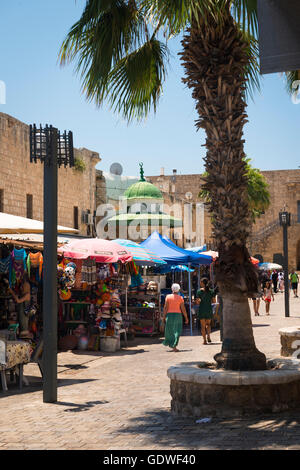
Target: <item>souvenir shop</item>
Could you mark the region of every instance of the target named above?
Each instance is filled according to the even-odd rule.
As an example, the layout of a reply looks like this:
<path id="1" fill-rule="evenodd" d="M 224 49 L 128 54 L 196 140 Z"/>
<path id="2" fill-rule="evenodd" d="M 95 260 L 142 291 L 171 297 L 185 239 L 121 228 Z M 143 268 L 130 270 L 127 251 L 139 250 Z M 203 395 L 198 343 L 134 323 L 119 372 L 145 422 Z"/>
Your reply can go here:
<path id="1" fill-rule="evenodd" d="M 33 244 L 0 239 L 0 331 L 8 331 L 10 338 L 18 338 L 34 342 L 37 340 L 42 329 L 42 295 L 43 263 L 42 244 Z"/>
<path id="2" fill-rule="evenodd" d="M 58 265 L 59 307 L 58 315 L 59 335 L 59 350 L 79 349 L 98 350 L 113 352 L 120 349 L 120 343 L 123 339 L 126 344 L 137 336 L 151 335 L 159 333 L 160 312 L 159 285 L 154 281 L 145 282 L 133 260 L 127 263 L 98 263 L 92 259 L 80 260 L 63 258 Z"/>
<path id="3" fill-rule="evenodd" d="M 155 335 L 159 333 L 161 320 L 160 303 L 160 278 L 144 276 L 145 271 L 133 262 L 99 263 L 92 259 L 72 259 L 59 254 L 57 268 L 58 290 L 58 351 L 78 349 L 82 350 L 114 352 L 120 348 L 120 340 L 129 341 L 137 336 Z M 0 330 L 9 330 L 15 338 L 23 339 L 30 342 L 33 348 L 37 345 L 42 337 L 43 321 L 43 244 L 7 240 L 0 240 Z M 18 302 L 24 295 L 24 286 L 30 284 L 30 300 Z"/>

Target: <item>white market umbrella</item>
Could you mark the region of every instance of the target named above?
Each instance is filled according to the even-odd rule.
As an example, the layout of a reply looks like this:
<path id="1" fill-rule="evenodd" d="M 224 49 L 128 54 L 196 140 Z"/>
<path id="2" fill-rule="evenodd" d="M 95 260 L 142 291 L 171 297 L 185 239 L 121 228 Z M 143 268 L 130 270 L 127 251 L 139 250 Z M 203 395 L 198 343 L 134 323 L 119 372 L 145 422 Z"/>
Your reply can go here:
<path id="1" fill-rule="evenodd" d="M 258 265 L 260 270 L 281 270 L 284 268 L 280 265 L 275 263 L 271 263 L 265 262 L 266 263 L 261 263 Z"/>
<path id="2" fill-rule="evenodd" d="M 43 233 L 44 227 L 43 221 L 40 221 L 1 212 L 0 213 L 0 234 L 4 234 L 31 233 Z M 58 233 L 80 233 L 77 229 L 72 228 L 58 225 L 57 227 Z"/>

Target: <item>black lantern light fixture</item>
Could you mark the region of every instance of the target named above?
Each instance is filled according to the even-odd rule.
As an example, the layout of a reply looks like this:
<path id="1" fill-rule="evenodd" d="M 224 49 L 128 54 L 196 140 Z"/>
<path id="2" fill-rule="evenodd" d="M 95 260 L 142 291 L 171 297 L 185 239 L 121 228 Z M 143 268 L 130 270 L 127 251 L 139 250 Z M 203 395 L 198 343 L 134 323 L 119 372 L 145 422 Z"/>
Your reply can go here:
<path id="1" fill-rule="evenodd" d="M 284 209 L 284 210 L 279 213 L 279 220 L 280 224 L 283 228 L 283 263 L 284 273 L 285 295 L 285 316 L 288 317 L 290 316 L 289 309 L 289 281 L 288 258 L 288 228 L 291 224 L 290 220 L 291 214 Z"/>
<path id="2" fill-rule="evenodd" d="M 62 133 L 52 126 L 38 127 L 35 125 L 30 125 L 30 161 L 35 163 L 40 162 L 44 165 L 44 265 L 43 290 L 43 401 L 47 403 L 57 402 L 57 191 L 58 169 L 61 166 L 70 167 L 74 166 L 73 140 L 72 132 L 66 132 Z"/>

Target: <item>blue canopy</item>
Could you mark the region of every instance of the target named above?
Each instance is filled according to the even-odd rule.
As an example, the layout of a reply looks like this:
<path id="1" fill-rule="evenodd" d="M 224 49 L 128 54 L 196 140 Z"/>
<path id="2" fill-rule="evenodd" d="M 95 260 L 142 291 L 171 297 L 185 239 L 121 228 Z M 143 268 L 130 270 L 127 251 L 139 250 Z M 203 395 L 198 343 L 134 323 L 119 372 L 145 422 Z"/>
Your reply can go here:
<path id="1" fill-rule="evenodd" d="M 157 231 L 154 231 L 145 241 L 141 243 L 141 246 L 147 248 L 159 256 L 165 261 L 169 264 L 174 265 L 186 265 L 190 263 L 198 265 L 199 264 L 209 265 L 213 260 L 211 256 L 202 255 L 177 247 L 174 243 L 167 239 L 162 237 Z"/>
<path id="2" fill-rule="evenodd" d="M 184 249 L 178 246 L 167 237 L 168 236 L 163 236 L 162 239 L 165 242 L 171 247 L 175 249 L 181 253 L 185 254 L 191 258 L 189 262 L 189 263 L 193 264 L 202 265 L 208 265 L 212 263 L 213 259 L 211 256 L 201 254 L 190 250 Z"/>
<path id="3" fill-rule="evenodd" d="M 190 268 L 189 268 L 185 265 L 173 265 L 165 264 L 167 265 L 163 265 L 160 267 L 156 268 L 156 271 L 160 273 L 161 274 L 169 273 L 170 272 L 194 272 L 194 269 Z"/>

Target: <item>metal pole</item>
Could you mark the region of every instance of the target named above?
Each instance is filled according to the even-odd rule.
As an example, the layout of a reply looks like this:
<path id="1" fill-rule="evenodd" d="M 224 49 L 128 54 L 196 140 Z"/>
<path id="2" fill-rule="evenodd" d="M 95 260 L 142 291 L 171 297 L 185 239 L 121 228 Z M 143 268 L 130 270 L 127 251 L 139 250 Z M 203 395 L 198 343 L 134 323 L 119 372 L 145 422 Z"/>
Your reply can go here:
<path id="1" fill-rule="evenodd" d="M 285 296 L 285 317 L 289 317 L 290 316 L 289 305 L 289 280 L 288 259 L 288 224 L 283 224 L 283 242 L 284 264 L 284 274 Z"/>
<path id="2" fill-rule="evenodd" d="M 191 273 L 190 271 L 191 265 L 189 262 L 188 267 L 189 271 L 188 274 L 189 292 L 189 301 L 190 319 L 190 326 L 191 336 L 193 336 L 192 321 L 192 313 L 191 296 Z"/>
<path id="3" fill-rule="evenodd" d="M 44 164 L 44 267 L 43 290 L 43 338 L 44 342 L 43 359 L 43 401 L 46 403 L 52 403 L 57 401 L 57 172 L 57 132 L 54 128 L 51 137 L 51 157 Z"/>

